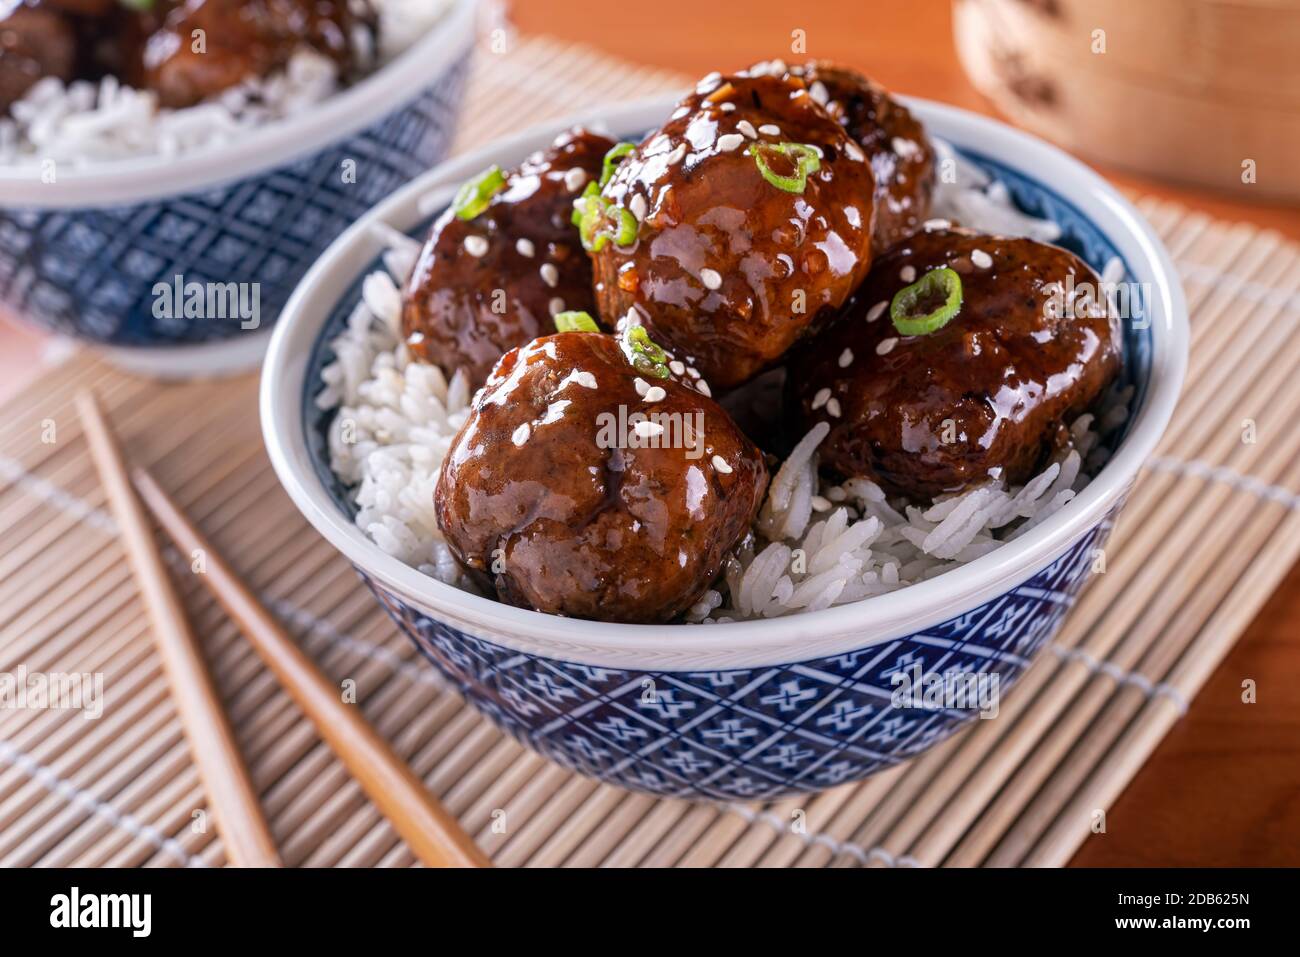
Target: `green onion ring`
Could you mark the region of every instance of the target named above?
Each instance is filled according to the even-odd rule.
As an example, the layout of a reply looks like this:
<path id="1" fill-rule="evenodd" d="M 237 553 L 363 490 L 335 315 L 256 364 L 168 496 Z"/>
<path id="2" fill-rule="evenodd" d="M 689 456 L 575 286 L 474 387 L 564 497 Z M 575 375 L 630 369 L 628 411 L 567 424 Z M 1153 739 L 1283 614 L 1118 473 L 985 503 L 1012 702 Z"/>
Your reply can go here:
<path id="1" fill-rule="evenodd" d="M 587 311 L 563 311 L 555 315 L 554 322 L 557 332 L 582 332 L 586 333 L 599 332 L 599 326 Z"/>
<path id="2" fill-rule="evenodd" d="M 494 164 L 478 176 L 466 181 L 459 189 L 453 202 L 453 210 L 458 219 L 470 221 L 486 210 L 492 197 L 505 187 L 506 179 L 500 167 Z"/>
<path id="3" fill-rule="evenodd" d="M 602 172 L 599 182 L 599 187 L 603 188 L 614 175 L 615 169 L 621 159 L 635 150 L 635 144 L 625 141 L 617 144 L 608 151 L 604 158 Z"/>
<path id="4" fill-rule="evenodd" d="M 620 337 L 620 345 L 632 366 L 644 374 L 657 378 L 665 379 L 670 377 L 667 353 L 651 339 L 643 326 L 631 324 Z"/>
<path id="5" fill-rule="evenodd" d="M 600 252 L 612 238 L 617 246 L 627 246 L 636 241 L 640 225 L 628 209 L 613 206 L 611 201 L 600 195 L 598 185 L 592 181 L 579 199 L 574 201 L 574 212 L 570 220 L 578 227 L 583 248 L 590 252 Z"/>
<path id="6" fill-rule="evenodd" d="M 821 161 L 817 150 L 810 145 L 788 142 L 779 143 L 755 143 L 746 148 L 746 153 L 752 156 L 760 173 L 768 183 L 786 192 L 802 194 L 806 188 L 808 176 L 821 168 Z M 778 174 L 770 166 L 766 153 L 772 153 L 794 161 L 796 168 L 795 174 L 788 176 Z"/>
<path id="7" fill-rule="evenodd" d="M 959 274 L 950 268 L 944 267 L 928 271 L 920 279 L 898 291 L 891 300 L 890 315 L 895 329 L 904 336 L 918 336 L 930 334 L 942 328 L 959 313 L 963 302 L 963 290 Z M 917 316 L 915 312 L 922 302 L 940 297 L 944 299 L 935 309 Z"/>

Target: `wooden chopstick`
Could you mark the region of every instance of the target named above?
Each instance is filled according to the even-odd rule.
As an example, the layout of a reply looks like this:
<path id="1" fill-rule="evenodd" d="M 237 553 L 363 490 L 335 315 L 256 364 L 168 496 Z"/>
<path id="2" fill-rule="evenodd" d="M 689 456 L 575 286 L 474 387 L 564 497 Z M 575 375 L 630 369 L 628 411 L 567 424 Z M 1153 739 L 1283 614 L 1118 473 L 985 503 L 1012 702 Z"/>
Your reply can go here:
<path id="1" fill-rule="evenodd" d="M 227 856 L 232 865 L 246 867 L 278 867 L 283 865 L 260 805 L 256 791 L 200 649 L 162 559 L 153 530 L 131 486 L 120 447 L 93 394 L 83 391 L 76 399 L 88 444 L 121 534 L 121 538 L 153 625 L 154 639 L 172 691 L 172 697 L 187 738 Z"/>
<path id="2" fill-rule="evenodd" d="M 416 855 L 426 866 L 491 867 L 491 861 L 462 829 L 457 821 L 431 796 L 420 779 L 365 720 L 357 707 L 343 703 L 339 690 L 306 655 L 151 476 L 141 468 L 131 473 L 140 496 L 183 552 L 203 551 L 206 562 L 205 582 L 282 685 L 317 728 L 318 732 Z"/>

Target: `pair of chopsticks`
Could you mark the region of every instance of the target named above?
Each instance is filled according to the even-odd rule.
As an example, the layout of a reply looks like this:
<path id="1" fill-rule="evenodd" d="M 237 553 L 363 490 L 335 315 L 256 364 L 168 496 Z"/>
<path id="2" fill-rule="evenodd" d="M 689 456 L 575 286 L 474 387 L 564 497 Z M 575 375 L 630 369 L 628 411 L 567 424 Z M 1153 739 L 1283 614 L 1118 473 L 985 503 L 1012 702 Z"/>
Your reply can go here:
<path id="1" fill-rule="evenodd" d="M 129 471 L 114 434 L 92 394 L 79 394 L 77 404 L 90 448 L 154 627 L 155 639 L 193 756 L 229 860 L 236 866 L 283 866 L 200 647 L 171 582 L 141 500 L 184 554 L 203 553 L 206 565 L 202 578 L 265 663 L 376 806 L 424 865 L 444 867 L 491 867 L 490 861 L 354 706 L 344 703 L 338 690 L 297 645 L 145 469 Z"/>

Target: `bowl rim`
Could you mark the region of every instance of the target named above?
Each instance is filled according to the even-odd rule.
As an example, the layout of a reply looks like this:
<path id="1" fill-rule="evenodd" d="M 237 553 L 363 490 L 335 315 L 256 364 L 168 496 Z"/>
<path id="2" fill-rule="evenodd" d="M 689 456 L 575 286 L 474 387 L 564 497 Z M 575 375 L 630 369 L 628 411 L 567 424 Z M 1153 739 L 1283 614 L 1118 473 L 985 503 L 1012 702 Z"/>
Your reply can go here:
<path id="1" fill-rule="evenodd" d="M 978 606 L 1030 578 L 1095 527 L 1124 496 L 1144 461 L 1152 454 L 1171 417 L 1186 370 L 1189 333 L 1184 293 L 1167 250 L 1135 208 L 1090 168 L 1055 147 L 993 119 L 932 101 L 901 97 L 936 134 L 1012 168 L 1037 183 L 1048 181 L 1104 234 L 1122 256 L 1135 280 L 1151 282 L 1151 368 L 1142 403 L 1117 451 L 1080 496 L 1028 533 L 961 567 L 897 591 L 814 612 L 708 626 L 616 624 L 567 618 L 515 607 L 443 584 L 380 550 L 339 509 L 313 469 L 303 424 L 304 379 L 313 346 L 333 308 L 383 249 L 371 226 L 379 221 L 406 231 L 422 221 L 419 198 L 454 185 L 492 162 L 513 163 L 575 123 L 622 132 L 652 128 L 668 114 L 677 96 L 649 99 L 542 124 L 439 165 L 374 208 L 334 242 L 299 284 L 277 323 L 263 368 L 259 404 L 267 453 L 283 486 L 308 521 L 367 577 L 428 616 L 530 654 L 600 666 L 678 670 L 753 667 L 845 653 L 921 631 Z"/>
<path id="2" fill-rule="evenodd" d="M 327 144 L 341 141 L 412 101 L 475 43 L 479 0 L 454 0 L 431 30 L 402 53 L 354 85 L 297 114 L 258 129 L 222 147 L 198 150 L 175 157 L 145 156 L 107 163 L 104 168 L 69 166 L 58 171 L 57 187 L 47 197 L 38 193 L 48 185 L 41 182 L 41 165 L 0 166 L 0 205 L 25 209 L 49 210 L 140 203 L 212 189 L 274 169 L 319 151 Z"/>

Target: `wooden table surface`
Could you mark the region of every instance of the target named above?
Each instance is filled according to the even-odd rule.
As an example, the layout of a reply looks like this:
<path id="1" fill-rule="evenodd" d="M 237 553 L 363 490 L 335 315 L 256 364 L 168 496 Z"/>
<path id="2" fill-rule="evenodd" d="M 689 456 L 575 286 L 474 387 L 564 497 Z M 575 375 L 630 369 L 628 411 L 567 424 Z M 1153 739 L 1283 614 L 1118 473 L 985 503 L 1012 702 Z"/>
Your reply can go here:
<path id="1" fill-rule="evenodd" d="M 1300 865 L 1300 569 L 1298 565 L 1178 724 L 1108 815 L 1108 834 L 1091 837 L 1073 861 L 1079 865 Z M 953 49 L 948 0 L 790 2 L 786 0 L 656 0 L 643 6 L 581 0 L 516 0 L 510 15 L 520 30 L 584 42 L 630 60 L 700 75 L 778 56 L 790 59 L 791 31 L 804 30 L 808 56 L 838 60 L 866 71 L 892 89 L 987 113 L 994 112 L 966 80 Z M 1240 185 L 1236 193 L 1212 194 L 1104 169 L 1100 171 L 1122 187 L 1175 200 L 1220 218 L 1250 221 L 1300 239 L 1300 209 L 1252 203 Z M 42 337 L 0 321 L 0 401 L 32 376 Z M 1258 703 L 1242 704 L 1241 683 L 1248 677 L 1258 684 Z"/>

